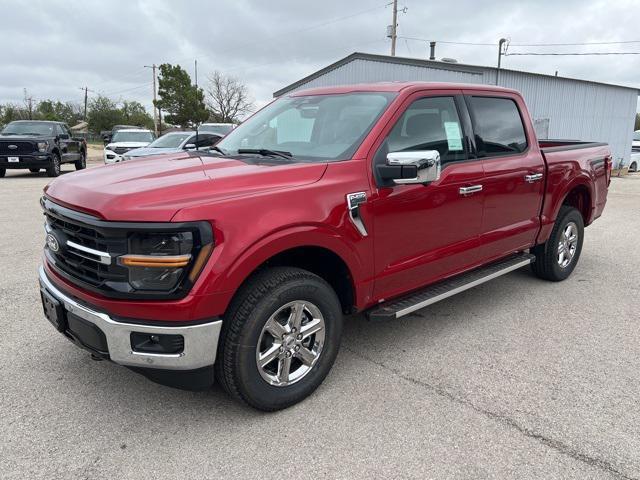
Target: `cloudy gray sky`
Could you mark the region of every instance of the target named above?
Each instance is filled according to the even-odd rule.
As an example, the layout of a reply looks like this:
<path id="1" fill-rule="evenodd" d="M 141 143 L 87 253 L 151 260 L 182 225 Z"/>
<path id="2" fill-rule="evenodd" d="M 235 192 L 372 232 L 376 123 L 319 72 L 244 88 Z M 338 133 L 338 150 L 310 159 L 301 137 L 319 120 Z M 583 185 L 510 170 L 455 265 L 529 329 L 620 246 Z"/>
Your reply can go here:
<path id="1" fill-rule="evenodd" d="M 0 0 L 2 15 L 2 66 L 0 70 L 0 102 L 22 102 L 24 88 L 37 100 L 48 98 L 81 102 L 83 86 L 116 99 L 134 99 L 151 106 L 151 72 L 142 66 L 162 62 L 179 63 L 192 74 L 194 59 L 198 59 L 200 84 L 206 83 L 206 74 L 215 69 L 239 78 L 247 84 L 257 104 L 261 105 L 270 99 L 273 92 L 355 51 L 388 54 L 390 46 L 385 31 L 391 19 L 391 7 L 384 0 L 318 1 L 288 0 L 184 0 L 180 1 L 158 0 Z M 637 0 L 603 1 L 582 0 L 490 1 L 464 0 L 431 1 L 419 0 L 399 0 L 400 8 L 406 7 L 406 13 L 399 14 L 399 35 L 440 41 L 495 43 L 502 37 L 510 38 L 512 52 L 640 52 L 640 7 Z M 558 57 L 512 56 L 505 59 L 504 67 L 551 74 L 558 70 L 559 75 L 640 87 L 640 55 L 619 56 L 578 56 Z M 498 47 L 445 44 L 440 43 L 437 52 L 438 57 L 453 57 L 464 63 L 495 66 Z M 396 55 L 423 58 L 427 56 L 428 46 L 425 42 L 400 38 Z M 616 45 L 518 47 L 514 44 L 637 41 Z"/>

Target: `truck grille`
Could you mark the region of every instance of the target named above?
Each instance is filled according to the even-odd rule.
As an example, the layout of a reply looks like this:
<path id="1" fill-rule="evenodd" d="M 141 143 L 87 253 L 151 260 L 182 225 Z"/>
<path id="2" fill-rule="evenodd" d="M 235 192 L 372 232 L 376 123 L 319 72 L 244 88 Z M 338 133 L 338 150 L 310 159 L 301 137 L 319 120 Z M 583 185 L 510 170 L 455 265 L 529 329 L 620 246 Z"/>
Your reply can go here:
<path id="1" fill-rule="evenodd" d="M 59 212 L 51 210 L 45 208 L 46 226 L 47 233 L 53 235 L 57 241 L 58 247 L 56 252 L 48 244 L 45 249 L 45 253 L 49 262 L 56 271 L 66 278 L 72 281 L 79 281 L 97 288 L 112 287 L 117 284 L 126 284 L 128 273 L 127 269 L 116 264 L 114 260 L 116 256 L 126 253 L 127 243 L 126 235 L 116 232 L 112 235 L 76 220 L 66 217 Z"/>
<path id="2" fill-rule="evenodd" d="M 35 145 L 31 142 L 23 141 L 18 141 L 14 142 L 8 141 L 2 141 L 0 144 L 0 154 L 7 155 L 32 154 L 36 149 Z M 14 147 L 16 148 L 9 148 Z"/>

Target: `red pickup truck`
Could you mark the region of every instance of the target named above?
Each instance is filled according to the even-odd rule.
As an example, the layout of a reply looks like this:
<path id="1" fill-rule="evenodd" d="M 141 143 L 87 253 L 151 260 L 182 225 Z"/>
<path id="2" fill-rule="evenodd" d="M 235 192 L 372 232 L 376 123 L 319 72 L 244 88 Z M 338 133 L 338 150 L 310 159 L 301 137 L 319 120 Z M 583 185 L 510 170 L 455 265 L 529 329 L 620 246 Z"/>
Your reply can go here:
<path id="1" fill-rule="evenodd" d="M 107 359 L 135 370 L 156 381 L 184 388 L 205 388 L 216 379 L 229 394 L 260 410 L 278 410 L 300 401 L 314 391 L 329 372 L 339 348 L 344 313 L 364 312 L 370 320 L 392 320 L 528 264 L 540 278 L 557 282 L 568 277 L 578 263 L 586 227 L 603 213 L 613 163 L 607 144 L 552 140 L 538 142 L 524 100 L 518 92 L 496 87 L 434 83 L 381 83 L 300 91 L 274 101 L 231 132 L 210 153 L 190 152 L 158 156 L 86 170 L 58 178 L 47 187 L 41 202 L 45 213 L 46 244 L 39 276 L 45 315 L 61 333 L 99 359 Z"/>

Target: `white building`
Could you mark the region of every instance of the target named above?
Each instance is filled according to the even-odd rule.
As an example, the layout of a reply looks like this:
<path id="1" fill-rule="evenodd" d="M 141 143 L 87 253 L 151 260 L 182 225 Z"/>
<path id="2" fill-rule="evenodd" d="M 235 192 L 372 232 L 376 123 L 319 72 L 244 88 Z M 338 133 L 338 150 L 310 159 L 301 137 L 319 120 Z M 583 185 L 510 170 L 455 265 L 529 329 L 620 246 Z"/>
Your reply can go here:
<path id="1" fill-rule="evenodd" d="M 433 81 L 498 85 L 518 90 L 522 93 L 527 103 L 539 137 L 607 142 L 611 147 L 614 157 L 614 164 L 629 165 L 634 124 L 637 106 L 638 89 L 589 81 L 503 69 L 498 72 L 497 68 L 436 61 L 360 53 L 354 53 L 274 93 L 276 97 L 292 91 L 308 88 L 387 81 Z"/>

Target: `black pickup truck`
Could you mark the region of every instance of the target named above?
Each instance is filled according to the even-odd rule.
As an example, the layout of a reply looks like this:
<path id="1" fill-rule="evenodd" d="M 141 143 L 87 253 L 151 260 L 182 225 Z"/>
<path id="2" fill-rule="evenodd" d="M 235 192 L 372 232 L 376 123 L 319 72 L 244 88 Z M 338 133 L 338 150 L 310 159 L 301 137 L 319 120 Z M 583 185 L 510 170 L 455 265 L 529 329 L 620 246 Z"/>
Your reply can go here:
<path id="1" fill-rule="evenodd" d="M 82 138 L 73 138 L 67 125 L 61 122 L 49 121 L 21 120 L 8 123 L 0 133 L 0 177 L 4 177 L 7 169 L 27 169 L 34 174 L 44 168 L 50 177 L 57 177 L 60 173 L 61 163 L 74 163 L 76 170 L 80 170 L 86 168 L 86 141 Z"/>

